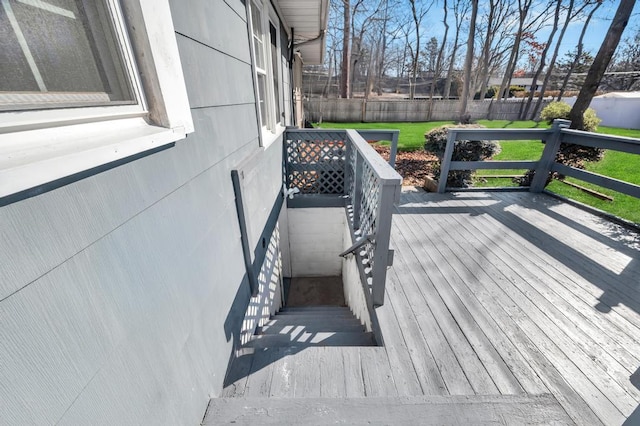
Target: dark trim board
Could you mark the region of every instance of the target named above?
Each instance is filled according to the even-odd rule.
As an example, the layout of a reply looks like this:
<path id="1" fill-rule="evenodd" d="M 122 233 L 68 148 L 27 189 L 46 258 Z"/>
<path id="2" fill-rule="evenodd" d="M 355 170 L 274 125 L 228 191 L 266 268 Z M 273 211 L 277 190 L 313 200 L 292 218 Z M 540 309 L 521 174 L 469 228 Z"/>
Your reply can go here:
<path id="1" fill-rule="evenodd" d="M 282 194 L 278 193 L 271 209 L 266 223 L 256 245 L 253 249 L 253 258 L 251 254 L 252 250 L 247 233 L 247 224 L 240 180 L 240 176 L 238 170 L 234 169 L 231 174 L 235 196 L 236 206 L 238 217 L 242 243 L 244 261 L 247 274 L 250 284 L 252 297 L 256 295 L 258 291 L 258 276 L 268 250 L 268 245 L 277 224 L 279 215 L 284 202 L 284 198 Z"/>

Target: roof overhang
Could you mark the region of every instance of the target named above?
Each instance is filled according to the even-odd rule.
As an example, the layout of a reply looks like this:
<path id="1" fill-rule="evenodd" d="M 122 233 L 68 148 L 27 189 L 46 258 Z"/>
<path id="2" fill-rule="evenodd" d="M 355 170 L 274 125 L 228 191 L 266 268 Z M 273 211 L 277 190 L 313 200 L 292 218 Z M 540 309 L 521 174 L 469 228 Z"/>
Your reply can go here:
<path id="1" fill-rule="evenodd" d="M 277 0 L 278 8 L 281 12 L 288 27 L 292 29 L 294 40 L 294 50 L 299 52 L 305 64 L 314 65 L 322 64 L 325 50 L 325 43 L 329 6 L 329 0 Z"/>

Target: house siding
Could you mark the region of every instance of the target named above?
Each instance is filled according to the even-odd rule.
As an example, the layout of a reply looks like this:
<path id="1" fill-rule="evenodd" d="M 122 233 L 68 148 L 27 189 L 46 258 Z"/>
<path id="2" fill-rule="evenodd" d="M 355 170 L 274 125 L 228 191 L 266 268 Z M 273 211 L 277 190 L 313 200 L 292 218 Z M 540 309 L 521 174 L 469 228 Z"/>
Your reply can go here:
<path id="1" fill-rule="evenodd" d="M 196 131 L 173 147 L 53 190 L 0 208 L 0 410 L 0 424 L 199 424 L 209 398 L 219 393 L 250 298 L 230 171 L 258 148 L 259 140 L 244 2 L 238 1 L 172 0 L 172 14 Z M 264 155 L 265 167 L 281 168 L 279 155 Z M 260 195 L 269 207 L 277 195 L 277 186 Z M 267 149 L 281 151 L 281 140 Z"/>

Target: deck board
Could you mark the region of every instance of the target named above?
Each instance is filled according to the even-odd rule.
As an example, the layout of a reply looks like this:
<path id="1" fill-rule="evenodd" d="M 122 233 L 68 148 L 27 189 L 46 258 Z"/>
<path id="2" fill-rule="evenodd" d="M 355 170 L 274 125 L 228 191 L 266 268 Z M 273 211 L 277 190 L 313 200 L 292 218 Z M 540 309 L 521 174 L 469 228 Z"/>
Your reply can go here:
<path id="1" fill-rule="evenodd" d="M 446 255 L 442 253 L 444 247 L 432 247 L 414 228 L 423 226 L 423 223 L 415 223 L 412 218 L 400 216 L 397 222 L 403 237 L 413 234 L 419 239 L 412 244 L 412 251 L 416 258 L 421 259 L 422 273 L 428 277 L 436 267 L 441 271 L 445 280 L 433 280 L 433 290 L 436 290 L 445 303 L 446 308 L 452 313 L 453 318 L 471 347 L 475 356 L 482 364 L 493 384 L 477 390 L 478 394 L 500 393 L 505 394 L 517 394 L 523 392 L 522 388 L 513 374 L 479 325 L 453 289 L 463 284 L 462 280 Z M 430 286 L 420 286 L 426 300 L 432 299 L 435 295 Z"/>
<path id="2" fill-rule="evenodd" d="M 395 250 L 394 264 L 387 272 L 386 304 L 376 310 L 386 347 L 343 347 L 294 349 L 262 350 L 249 364 L 245 356 L 221 396 L 246 397 L 257 396 L 319 398 L 394 398 L 421 395 L 449 398 L 511 398 L 541 395 L 556 401 L 576 424 L 622 424 L 627 417 L 636 418 L 640 408 L 640 236 L 590 214 L 542 194 L 477 192 L 434 194 L 419 192 L 404 192 L 393 220 L 391 244 Z"/>
<path id="3" fill-rule="evenodd" d="M 635 409 L 635 398 L 639 397 L 640 393 L 628 380 L 629 373 L 623 367 L 618 360 L 610 355 L 594 342 L 591 336 L 597 336 L 597 332 L 589 335 L 582 331 L 580 326 L 589 323 L 584 319 L 578 323 L 571 321 L 553 304 L 539 295 L 537 288 L 544 288 L 544 282 L 539 280 L 537 276 L 524 268 L 520 268 L 516 271 L 520 276 L 512 282 L 511 298 L 538 324 L 543 326 L 549 338 L 555 342 L 574 362 L 583 371 L 590 372 L 599 378 L 610 387 L 608 395 L 626 415 Z M 498 266 L 502 271 L 511 267 L 508 260 L 493 258 L 490 263 Z M 465 240 L 459 242 L 459 248 L 458 253 L 467 251 L 471 236 L 464 234 Z M 483 250 L 483 252 L 467 253 L 470 257 L 486 256 L 489 250 Z M 615 380 L 611 384 L 608 380 L 607 374 Z M 456 232 L 451 226 L 450 237 Z"/>
<path id="4" fill-rule="evenodd" d="M 625 311 L 631 315 L 624 316 L 615 311 L 611 311 L 611 315 L 606 318 L 610 321 L 603 321 L 600 312 L 591 308 L 602 302 L 598 298 L 602 293 L 602 289 L 560 263 L 554 258 L 544 253 L 540 253 L 533 249 L 526 248 L 527 256 L 510 256 L 515 261 L 514 265 L 519 269 L 534 270 L 549 278 L 545 283 L 547 287 L 562 296 L 576 309 L 581 309 L 581 313 L 590 317 L 593 323 L 609 332 L 633 354 L 640 354 L 637 346 L 640 335 L 640 329 L 632 324 L 629 320 L 634 321 L 637 312 Z M 529 242 L 516 234 L 504 234 L 499 250 L 515 253 L 522 252 Z M 486 226 L 472 230 L 471 237 L 477 232 L 486 234 L 488 229 L 495 229 L 495 224 L 486 223 Z M 463 227 L 469 226 L 463 221 L 457 221 Z M 598 285 L 610 288 L 604 283 L 599 281 Z M 581 299 L 584 303 L 579 303 Z M 576 323 L 582 324 L 582 321 Z"/>
<path id="5" fill-rule="evenodd" d="M 393 262 L 398 266 L 390 269 L 390 276 L 395 275 L 398 284 L 395 292 L 387 295 L 392 302 L 396 314 L 403 330 L 407 330 L 405 342 L 412 352 L 412 358 L 418 358 L 414 365 L 420 365 L 420 360 L 425 360 L 430 353 L 450 395 L 473 395 L 474 391 L 458 360 L 456 355 L 438 324 L 437 319 L 415 289 L 416 283 L 398 249 Z M 399 332 L 385 326 L 388 324 L 381 324 L 383 335 Z M 424 369 L 416 369 L 418 376 L 423 381 L 432 381 L 423 373 Z M 438 379 L 434 372 L 433 382 L 437 383 Z M 423 388 L 429 389 L 431 387 L 423 384 Z M 432 368 L 427 365 L 426 369 Z"/>
<path id="6" fill-rule="evenodd" d="M 459 285 L 455 287 L 455 291 L 471 314 L 473 318 L 494 347 L 517 380 L 522 389 L 527 393 L 535 394 L 547 393 L 547 389 L 501 328 L 499 324 L 495 322 L 484 308 L 478 301 L 471 290 L 465 285 Z M 453 255 L 445 245 L 441 249 L 443 254 L 449 261 L 464 282 L 470 282 L 488 277 L 482 269 L 470 270 Z M 423 236 L 424 241 L 428 241 L 428 234 L 425 230 L 425 225 L 419 220 L 414 220 L 415 232 Z"/>

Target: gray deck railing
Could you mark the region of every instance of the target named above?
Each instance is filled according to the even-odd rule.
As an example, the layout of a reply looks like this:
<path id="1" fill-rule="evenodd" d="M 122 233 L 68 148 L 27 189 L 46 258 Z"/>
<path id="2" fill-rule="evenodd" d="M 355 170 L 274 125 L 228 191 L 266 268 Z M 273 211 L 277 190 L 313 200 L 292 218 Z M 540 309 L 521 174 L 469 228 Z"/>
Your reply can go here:
<path id="1" fill-rule="evenodd" d="M 293 129 L 287 129 L 284 140 L 284 160 L 285 184 L 290 193 L 288 207 L 343 207 L 347 209 L 353 244 L 352 254 L 356 256 L 363 282 L 370 289 L 373 305 L 383 305 L 387 269 L 392 259 L 389 247 L 393 207 L 399 200 L 402 178 L 367 142 L 356 130 Z M 372 134 L 366 134 L 367 140 L 375 140 Z M 384 134 L 385 139 L 390 134 Z"/>
<path id="2" fill-rule="evenodd" d="M 566 120 L 555 120 L 551 129 L 449 129 L 448 138 L 441 166 L 441 173 L 437 191 L 441 193 L 455 188 L 448 188 L 446 184 L 448 173 L 454 170 L 505 169 L 529 169 L 536 171 L 529 190 L 533 192 L 543 192 L 549 172 L 556 172 L 632 196 L 640 198 L 640 186 L 556 162 L 556 157 L 562 143 L 640 154 L 640 140 L 624 137 L 606 135 L 568 129 L 570 122 Z M 536 161 L 452 161 L 452 156 L 455 143 L 460 140 L 517 140 L 537 140 L 545 141 L 545 146 L 540 159 Z"/>

